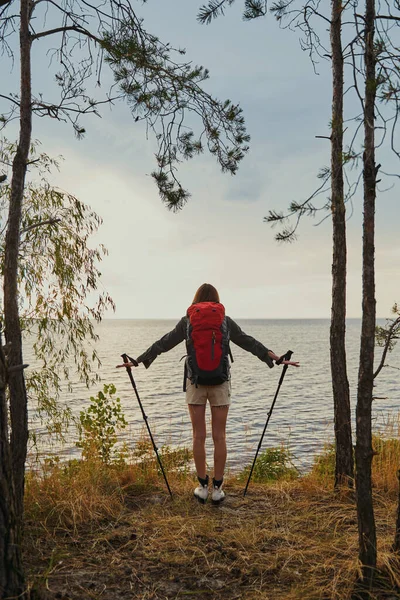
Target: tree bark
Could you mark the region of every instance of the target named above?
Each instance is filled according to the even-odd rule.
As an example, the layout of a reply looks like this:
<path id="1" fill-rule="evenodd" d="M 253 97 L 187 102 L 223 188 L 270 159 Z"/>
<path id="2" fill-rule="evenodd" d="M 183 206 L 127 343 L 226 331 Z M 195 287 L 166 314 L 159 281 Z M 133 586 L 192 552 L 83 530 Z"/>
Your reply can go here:
<path id="1" fill-rule="evenodd" d="M 376 180 L 375 153 L 375 132 L 374 113 L 376 89 L 374 42 L 375 0 L 366 0 L 364 41 L 365 79 L 364 130 L 363 178 L 364 188 L 363 251 L 362 282 L 362 322 L 356 420 L 356 489 L 359 541 L 359 557 L 362 567 L 363 584 L 370 587 L 373 579 L 377 556 L 375 523 L 372 494 L 371 471 L 373 454 L 372 443 L 372 429 L 371 425 L 374 363 L 375 327 L 376 317 L 374 247 Z"/>
<path id="2" fill-rule="evenodd" d="M 24 588 L 24 579 L 22 569 L 21 549 L 17 541 L 18 534 L 15 517 L 15 498 L 12 474 L 12 467 L 8 431 L 8 414 L 6 396 L 6 367 L 1 344 L 1 331 L 0 334 L 0 598 L 22 597 Z"/>
<path id="3" fill-rule="evenodd" d="M 9 345 L 8 360 L 9 368 L 15 367 L 10 371 L 9 382 L 11 430 L 11 454 L 16 500 L 17 513 L 16 518 L 20 522 L 22 518 L 23 507 L 25 462 L 26 458 L 28 434 L 27 411 L 27 397 L 23 370 L 14 368 L 23 363 L 22 356 L 22 340 L 19 316 L 18 297 L 18 255 L 19 251 L 22 208 L 26 173 L 31 141 L 32 122 L 31 103 L 31 42 L 29 28 L 31 5 L 30 0 L 20 0 L 20 7 L 20 118 L 20 127 L 19 140 L 12 168 L 11 194 L 5 243 L 4 278 L 4 312 L 6 341 Z"/>
<path id="4" fill-rule="evenodd" d="M 8 344 L 7 367 L 2 363 L 3 370 L 2 377 L 3 386 L 0 392 L 0 442 L 1 446 L 0 473 L 0 529 L 1 533 L 0 552 L 0 582 L 1 598 L 15 597 L 23 598 L 25 589 L 21 555 L 21 548 L 25 463 L 26 459 L 28 435 L 27 406 L 27 397 L 22 366 L 22 340 L 19 316 L 18 297 L 18 260 L 24 187 L 31 140 L 32 121 L 31 110 L 31 63 L 30 59 L 31 43 L 29 28 L 31 5 L 30 0 L 20 0 L 20 130 L 18 144 L 12 167 L 11 193 L 5 242 L 4 271 L 4 316 L 6 340 Z M 8 415 L 4 384 L 7 376 L 9 393 L 11 433 L 9 437 L 7 423 Z"/>
<path id="5" fill-rule="evenodd" d="M 347 258 L 346 235 L 346 211 L 344 199 L 343 166 L 343 90 L 344 80 L 342 44 L 341 40 L 342 18 L 342 0 L 332 0 L 331 6 L 332 10 L 330 32 L 332 56 L 332 80 L 333 85 L 332 106 L 331 161 L 331 201 L 333 236 L 332 291 L 330 338 L 331 371 L 334 403 L 334 421 L 336 448 L 335 481 L 335 487 L 342 485 L 352 486 L 354 478 L 350 401 L 349 385 L 347 373 L 345 341 L 346 325 L 346 268 Z"/>

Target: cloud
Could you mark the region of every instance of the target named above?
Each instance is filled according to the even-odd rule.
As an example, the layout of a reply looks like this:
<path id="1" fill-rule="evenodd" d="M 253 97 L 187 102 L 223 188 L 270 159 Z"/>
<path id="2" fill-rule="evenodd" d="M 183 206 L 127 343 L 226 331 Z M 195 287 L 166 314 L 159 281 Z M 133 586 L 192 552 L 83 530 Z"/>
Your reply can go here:
<path id="1" fill-rule="evenodd" d="M 141 123 L 134 123 L 127 106 L 119 104 L 112 111 L 104 110 L 102 119 L 88 117 L 84 124 L 88 132 L 84 140 L 78 143 L 68 127 L 47 120 L 35 121 L 34 136 L 43 140 L 43 150 L 52 155 L 63 154 L 66 159 L 60 174 L 54 174 L 54 182 L 92 206 L 105 220 L 94 241 L 105 243 L 111 254 L 102 262 L 103 284 L 117 302 L 117 318 L 178 318 L 185 310 L 198 286 L 207 280 L 218 286 L 233 317 L 329 317 L 331 302 L 331 220 L 315 228 L 316 220 L 304 219 L 299 228 L 299 240 L 291 245 L 278 245 L 274 240 L 275 232 L 262 219 L 272 209 L 285 211 L 291 202 L 305 200 L 319 183 L 316 177 L 320 167 L 329 164 L 329 142 L 314 137 L 327 134 L 330 114 L 330 64 L 320 64 L 320 77 L 314 74 L 307 55 L 300 51 L 297 36 L 288 31 L 282 31 L 271 18 L 252 23 L 242 23 L 240 2 L 227 15 L 207 28 L 196 24 L 196 5 L 184 1 L 176 3 L 147 3 L 142 7 L 146 28 L 176 46 L 188 46 L 187 59 L 211 67 L 211 75 L 205 86 L 216 97 L 228 97 L 241 104 L 252 139 L 250 149 L 235 177 L 222 174 L 214 158 L 205 154 L 179 166 L 178 176 L 193 195 L 184 209 L 176 214 L 167 211 L 149 174 L 154 170 L 156 142 Z M 377 203 L 377 285 L 378 313 L 385 315 L 399 295 L 398 282 L 399 247 L 396 215 L 397 189 L 379 196 Z M 354 200 L 354 215 L 348 223 L 349 250 L 348 283 L 348 317 L 361 314 L 361 239 L 362 199 L 359 193 Z"/>

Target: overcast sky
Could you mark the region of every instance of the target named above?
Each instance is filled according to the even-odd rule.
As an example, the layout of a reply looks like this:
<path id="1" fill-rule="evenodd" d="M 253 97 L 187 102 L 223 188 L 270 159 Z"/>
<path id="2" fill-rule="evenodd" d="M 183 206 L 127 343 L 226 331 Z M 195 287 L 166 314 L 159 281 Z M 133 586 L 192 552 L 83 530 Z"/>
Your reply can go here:
<path id="1" fill-rule="evenodd" d="M 42 141 L 44 151 L 53 156 L 62 154 L 66 160 L 54 181 L 92 207 L 105 220 L 96 240 L 105 244 L 110 253 L 102 265 L 102 285 L 116 301 L 116 318 L 179 318 L 185 311 L 200 283 L 209 282 L 218 288 L 228 314 L 235 318 L 321 318 L 330 316 L 331 296 L 331 224 L 329 219 L 315 227 L 315 221 L 304 221 L 300 227 L 298 241 L 287 246 L 274 242 L 274 230 L 262 220 L 271 209 L 284 210 L 292 200 L 304 200 L 316 187 L 318 169 L 329 164 L 329 142 L 314 136 L 329 135 L 330 105 L 330 74 L 328 61 L 318 66 L 319 76 L 314 73 L 307 54 L 300 50 L 297 33 L 281 30 L 272 16 L 253 22 L 243 22 L 241 18 L 242 1 L 238 0 L 225 16 L 206 27 L 197 23 L 196 15 L 200 2 L 184 0 L 149 0 L 146 5 L 136 4 L 147 29 L 173 45 L 187 48 L 187 58 L 210 69 L 207 90 L 222 99 L 229 98 L 242 106 L 251 138 L 251 148 L 236 176 L 222 174 L 215 160 L 207 154 L 194 159 L 181 168 L 181 179 L 192 195 L 188 204 L 177 214 L 169 212 L 162 203 L 150 174 L 155 167 L 154 154 L 156 146 L 150 134 L 148 140 L 143 126 L 133 123 L 128 107 L 122 105 L 102 111 L 102 119 L 88 116 L 83 123 L 88 133 L 82 141 L 77 141 L 68 126 L 43 120 L 35 120 L 33 136 Z M 400 300 L 398 270 L 400 254 L 397 188 L 378 196 L 376 255 L 377 277 L 377 313 L 387 317 L 394 302 Z M 348 317 L 361 316 L 361 235 L 362 201 L 360 188 L 348 226 Z M 46 90 L 45 72 L 42 68 L 42 86 Z"/>

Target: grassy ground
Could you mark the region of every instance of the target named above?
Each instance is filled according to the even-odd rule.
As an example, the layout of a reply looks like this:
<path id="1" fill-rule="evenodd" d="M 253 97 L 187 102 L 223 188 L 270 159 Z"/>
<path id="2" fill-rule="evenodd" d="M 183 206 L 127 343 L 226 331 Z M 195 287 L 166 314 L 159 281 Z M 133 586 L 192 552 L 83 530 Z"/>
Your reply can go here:
<path id="1" fill-rule="evenodd" d="M 243 499 L 243 482 L 232 476 L 226 483 L 227 499 L 219 507 L 198 504 L 192 497 L 194 481 L 190 474 L 169 472 L 173 496 L 171 500 L 153 465 L 144 471 L 123 464 L 108 468 L 85 461 L 65 467 L 55 465 L 40 476 L 32 475 L 28 478 L 26 497 L 25 558 L 31 585 L 53 598 L 64 600 L 102 599 L 107 600 L 195 598 L 294 600 L 348 600 L 355 597 L 354 588 L 358 575 L 357 548 L 358 544 L 355 502 L 352 492 L 338 494 L 333 492 L 327 457 L 308 477 L 294 479 L 289 469 L 286 479 L 266 483 L 251 483 L 247 496 Z M 395 462 L 399 457 L 390 450 L 391 476 L 387 474 L 388 463 L 375 473 L 375 504 L 379 549 L 379 574 L 371 598 L 391 600 L 400 599 L 400 560 L 391 553 L 395 526 L 397 487 Z"/>

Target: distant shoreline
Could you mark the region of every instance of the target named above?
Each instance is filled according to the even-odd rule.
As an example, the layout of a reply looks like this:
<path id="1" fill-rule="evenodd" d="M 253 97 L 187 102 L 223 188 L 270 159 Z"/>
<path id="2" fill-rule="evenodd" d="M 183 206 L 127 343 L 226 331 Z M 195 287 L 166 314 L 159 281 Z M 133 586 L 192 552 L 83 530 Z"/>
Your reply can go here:
<path id="1" fill-rule="evenodd" d="M 330 322 L 330 317 L 310 317 L 288 318 L 254 317 L 236 317 L 235 315 L 234 319 L 238 321 L 274 321 L 272 322 L 280 321 L 313 321 L 318 322 L 325 321 Z M 182 316 L 178 317 L 138 317 L 134 318 L 122 317 L 109 317 L 102 319 L 102 322 L 107 321 L 169 321 L 178 322 Z M 353 321 L 351 322 L 357 321 L 361 322 L 362 317 L 350 317 L 346 318 L 346 322 Z M 385 321 L 390 317 L 376 317 L 376 321 Z"/>

